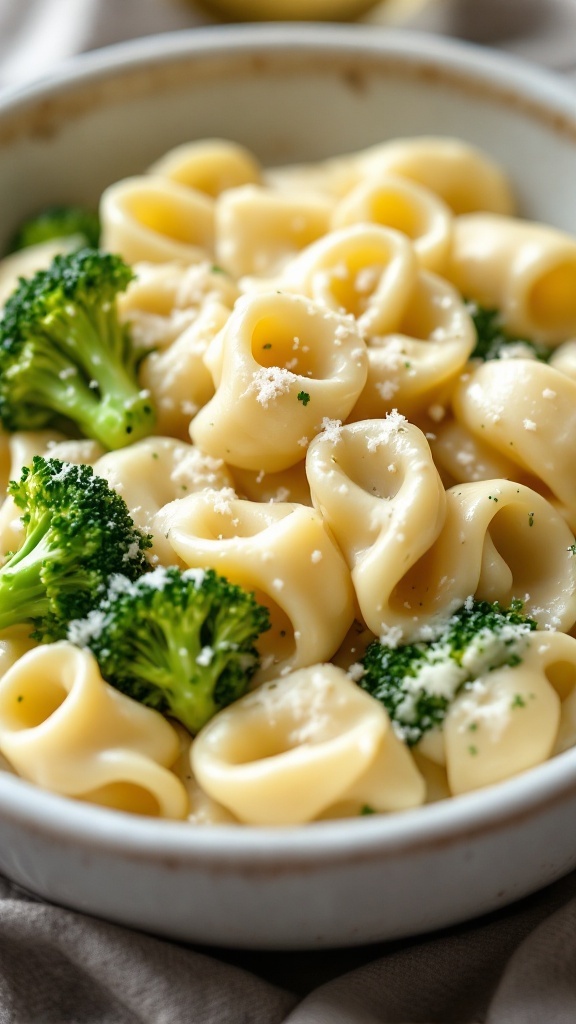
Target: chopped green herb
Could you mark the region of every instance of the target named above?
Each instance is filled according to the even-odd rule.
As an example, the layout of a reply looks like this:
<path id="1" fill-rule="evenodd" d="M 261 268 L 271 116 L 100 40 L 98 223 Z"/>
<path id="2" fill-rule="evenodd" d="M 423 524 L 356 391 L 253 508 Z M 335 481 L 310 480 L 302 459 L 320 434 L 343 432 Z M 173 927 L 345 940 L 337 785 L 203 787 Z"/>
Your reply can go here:
<path id="1" fill-rule="evenodd" d="M 310 399 L 310 395 L 304 391 L 300 391 L 297 396 L 298 400 L 305 406 L 309 403 Z"/>
<path id="2" fill-rule="evenodd" d="M 545 362 L 549 359 L 551 352 L 549 348 L 539 343 L 527 338 L 516 336 L 508 332 L 504 325 L 502 316 L 499 310 L 486 308 L 474 302 L 468 302 L 468 310 L 472 318 L 476 330 L 477 342 L 471 355 L 471 359 L 481 359 L 485 361 L 509 357 L 512 349 L 516 349 L 519 356 L 533 358 Z"/>

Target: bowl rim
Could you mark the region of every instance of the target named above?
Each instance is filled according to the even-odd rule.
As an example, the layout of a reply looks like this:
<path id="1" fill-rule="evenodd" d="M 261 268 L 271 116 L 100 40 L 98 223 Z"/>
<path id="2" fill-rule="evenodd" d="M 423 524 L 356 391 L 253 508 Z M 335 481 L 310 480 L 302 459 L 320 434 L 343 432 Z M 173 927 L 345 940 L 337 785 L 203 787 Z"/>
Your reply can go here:
<path id="1" fill-rule="evenodd" d="M 239 54 L 277 55 L 283 52 L 291 55 L 324 53 L 328 56 L 346 57 L 362 55 L 431 67 L 460 76 L 463 82 L 480 82 L 487 93 L 501 94 L 510 103 L 528 107 L 533 116 L 539 112 L 549 121 L 551 112 L 556 119 L 567 116 L 576 131 L 576 88 L 558 73 L 518 55 L 493 49 L 475 42 L 406 29 L 354 23 L 348 24 L 304 22 L 270 22 L 211 25 L 153 34 L 119 42 L 69 56 L 56 67 L 25 83 L 6 86 L 0 92 L 0 116 L 38 99 L 63 93 L 73 83 L 95 82 L 115 71 L 137 70 L 193 57 L 200 62 L 224 55 Z"/>
<path id="2" fill-rule="evenodd" d="M 9 773 L 0 772 L 0 818 L 44 836 L 56 836 L 93 851 L 121 852 L 135 858 L 160 857 L 189 865 L 208 856 L 221 866 L 233 861 L 239 868 L 260 870 L 262 864 L 309 863 L 335 864 L 357 858 L 370 860 L 430 848 L 518 822 L 569 798 L 576 804 L 576 751 L 576 747 L 508 780 L 477 791 L 406 811 L 293 826 L 269 827 L 226 824 L 195 826 L 186 821 L 149 819 L 76 801 L 44 790 Z M 524 106 L 529 112 L 576 134 L 576 89 L 555 73 L 516 56 L 490 50 L 474 43 L 400 29 L 374 30 L 374 26 L 276 22 L 267 24 L 217 25 L 146 36 L 70 57 L 54 70 L 26 84 L 7 87 L 0 94 L 0 120 L 49 97 L 64 93 L 75 85 L 95 82 L 110 75 L 185 59 L 209 60 L 226 54 L 317 54 L 319 48 L 328 56 L 353 57 L 373 55 L 379 61 L 399 61 L 432 67 L 507 97 L 510 104 Z"/>

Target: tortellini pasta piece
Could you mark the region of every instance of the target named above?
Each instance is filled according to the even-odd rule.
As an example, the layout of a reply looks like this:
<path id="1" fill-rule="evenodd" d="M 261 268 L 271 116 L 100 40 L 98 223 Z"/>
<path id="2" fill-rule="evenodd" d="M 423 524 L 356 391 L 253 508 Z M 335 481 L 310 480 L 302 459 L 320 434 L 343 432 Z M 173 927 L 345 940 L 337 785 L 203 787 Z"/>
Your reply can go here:
<path id="1" fill-rule="evenodd" d="M 154 525 L 186 566 L 212 568 L 232 581 L 255 593 L 259 601 L 271 610 L 271 629 L 260 636 L 257 646 L 262 656 L 262 665 L 255 678 L 259 682 L 291 670 L 329 659 L 339 647 L 354 618 L 353 588 L 346 563 L 318 513 L 310 508 L 288 503 L 256 503 L 216 493 L 205 492 L 172 502 L 157 513 Z"/>
<path id="2" fill-rule="evenodd" d="M 422 557 L 408 567 L 401 577 L 389 582 L 383 619 L 389 624 L 402 628 L 406 636 L 420 632 L 438 616 L 449 614 L 472 594 L 479 600 L 496 601 L 507 608 L 513 600 L 522 600 L 525 614 L 534 617 L 542 628 L 569 630 L 576 620 L 576 563 L 571 550 L 573 536 L 564 519 L 545 498 L 528 487 L 510 480 L 491 480 L 452 486 L 446 493 L 446 518 L 438 537 Z M 382 559 L 381 570 L 386 575 L 387 563 Z"/>
<path id="3" fill-rule="evenodd" d="M 0 486 L 5 493 L 9 480 L 19 480 L 24 467 L 31 465 L 33 457 L 38 454 L 61 459 L 63 461 L 90 464 L 103 454 L 103 450 L 98 442 L 87 439 L 72 440 L 57 431 L 47 430 L 17 431 L 11 434 L 0 433 Z M 13 551 L 20 547 L 23 539 L 22 511 L 16 504 L 11 495 L 7 495 L 0 506 L 0 562 L 7 552 Z"/>
<path id="4" fill-rule="evenodd" d="M 394 409 L 420 425 L 430 418 L 433 422 L 444 417 L 451 389 L 473 350 L 476 340 L 474 326 L 460 296 L 444 279 L 422 270 L 415 281 L 401 316 L 388 334 L 367 339 L 368 375 L 366 384 L 349 418 L 355 420 L 381 417 Z"/>
<path id="5" fill-rule="evenodd" d="M 404 312 L 415 282 L 418 266 L 413 247 L 406 237 L 398 231 L 375 224 L 355 224 L 332 231 L 305 249 L 286 266 L 278 282 L 278 287 L 308 296 L 334 312 L 346 314 L 355 320 L 359 329 L 366 338 L 393 330 Z"/>
<path id="6" fill-rule="evenodd" d="M 298 193 L 287 195 L 255 185 L 247 185 L 241 188 L 230 189 L 217 199 L 215 211 L 216 260 L 237 278 L 253 274 L 273 275 L 295 254 L 327 232 L 332 205 L 328 200 L 315 194 Z"/>
<path id="7" fill-rule="evenodd" d="M 334 157 L 312 163 L 281 165 L 263 169 L 264 181 L 270 187 L 286 192 L 314 191 L 335 199 L 343 198 L 361 179 L 361 173 L 357 165 L 357 153 L 352 153 L 342 156 Z"/>
<path id="8" fill-rule="evenodd" d="M 366 381 L 367 369 L 366 347 L 355 326 L 338 314 L 325 310 L 301 296 L 272 293 L 241 298 L 219 336 L 219 361 L 211 363 L 217 382 L 216 393 L 192 421 L 190 431 L 193 442 L 209 454 L 222 458 L 232 466 L 255 471 L 276 472 L 289 468 L 304 459 L 308 442 L 320 430 L 325 419 L 345 418 L 353 407 Z"/>
<path id="9" fill-rule="evenodd" d="M 477 213 L 457 218 L 454 225 L 453 242 L 447 275 L 466 298 L 499 310 L 506 326 L 511 332 L 551 345 L 556 345 L 576 333 L 576 240 L 558 229 L 515 218 Z"/>
<path id="10" fill-rule="evenodd" d="M 93 465 L 95 474 L 104 478 L 123 498 L 137 527 L 145 534 L 152 534 L 154 542 L 147 557 L 164 565 L 175 564 L 174 550 L 162 531 L 156 529 L 156 514 L 165 505 L 188 494 L 209 490 L 233 493 L 233 480 L 222 461 L 208 456 L 193 446 L 169 437 L 156 436 L 148 438 L 122 449 L 107 453 Z"/>
<path id="11" fill-rule="evenodd" d="M 151 175 L 128 178 L 109 186 L 103 193 L 100 203 L 100 217 L 102 225 L 101 246 L 111 252 L 118 252 L 128 264 L 140 261 L 164 262 L 176 260 L 187 264 L 205 261 L 214 251 L 214 201 L 202 193 L 189 189 L 177 182 Z"/>
<path id="12" fill-rule="evenodd" d="M 347 678 L 344 671 L 328 663 L 296 671 L 284 679 L 264 684 L 214 717 L 195 739 L 190 752 L 194 773 L 204 790 L 229 809 L 243 822 L 261 825 L 300 824 L 314 819 L 339 802 L 356 815 L 368 802 L 373 809 L 388 810 L 420 805 L 424 799 L 424 783 L 406 747 L 396 738 L 384 709 Z"/>
<path id="13" fill-rule="evenodd" d="M 215 393 L 213 379 L 205 361 L 205 355 L 212 340 L 227 322 L 231 311 L 219 302 L 207 302 L 188 328 L 166 349 L 150 353 L 143 361 L 139 376 L 141 384 L 150 392 L 156 411 L 156 431 L 185 440 L 189 440 L 190 421 Z"/>
<path id="14" fill-rule="evenodd" d="M 524 472 L 516 463 L 467 428 L 463 423 L 451 416 L 444 421 L 435 425 L 434 436 L 429 439 L 435 463 L 447 488 L 456 483 L 503 478 L 514 479 L 533 488 L 538 489 L 536 480 L 528 471 Z"/>
<path id="15" fill-rule="evenodd" d="M 0 678 L 4 676 L 9 669 L 25 654 L 37 646 L 38 642 L 33 639 L 30 635 L 32 628 L 30 624 L 11 627 L 2 631 L 0 638 Z"/>
<path id="16" fill-rule="evenodd" d="M 240 293 L 237 286 L 230 276 L 207 260 L 191 265 L 183 265 L 177 262 L 155 263 L 140 261 L 133 266 L 135 277 L 130 283 L 126 291 L 118 297 L 118 306 L 121 319 L 129 324 L 130 331 L 135 343 L 144 350 L 165 350 L 190 326 L 195 322 L 205 307 L 217 304 L 231 310 Z"/>
<path id="17" fill-rule="evenodd" d="M 414 612 L 390 611 L 390 597 L 395 585 L 435 542 L 443 526 L 446 514 L 446 496 L 424 435 L 418 428 L 396 413 L 383 420 L 362 421 L 320 433 L 309 447 L 306 466 L 314 506 L 319 510 L 342 550 L 350 569 L 357 599 L 365 623 L 376 637 L 385 634 L 390 628 L 408 625 Z"/>
<path id="18" fill-rule="evenodd" d="M 346 556 L 363 619 L 376 636 L 392 634 L 406 642 L 418 637 L 438 617 L 450 614 L 471 595 L 508 606 L 513 599 L 524 601 L 526 613 L 535 617 L 542 626 L 568 630 L 576 620 L 576 562 L 571 555 L 572 533 L 560 514 L 541 495 L 525 486 L 505 479 L 457 485 L 445 492 L 433 463 L 425 437 L 418 428 L 396 415 L 384 421 L 361 421 L 341 429 L 331 437 L 319 435 L 308 450 L 307 467 L 312 497 Z"/>
<path id="19" fill-rule="evenodd" d="M 149 173 L 175 181 L 215 198 L 225 190 L 248 184 L 259 184 L 262 178 L 262 172 L 259 164 L 254 155 L 245 147 L 225 139 L 214 138 L 185 143 L 171 149 L 149 168 Z"/>
<path id="20" fill-rule="evenodd" d="M 54 792 L 132 812 L 182 819 L 187 813 L 188 803 L 184 786 L 169 769 L 178 755 L 178 737 L 164 717 L 157 712 L 127 697 L 103 681 L 92 654 L 63 642 L 40 646 L 27 653 L 9 669 L 0 682 L 0 750 L 22 777 Z"/>
<path id="21" fill-rule="evenodd" d="M 412 242 L 420 264 L 424 268 L 441 274 L 445 268 L 451 244 L 453 215 L 450 209 L 436 194 L 413 181 L 393 174 L 385 174 L 363 180 L 344 197 L 335 207 L 331 219 L 331 228 L 336 229 L 357 223 L 374 223 L 395 229 L 406 235 Z"/>
<path id="22" fill-rule="evenodd" d="M 515 480 L 530 473 L 536 486 L 562 512 L 572 529 L 576 530 L 576 479 L 573 468 L 574 448 L 576 441 L 576 382 L 559 371 L 538 361 L 522 359 L 490 361 L 482 364 L 466 375 L 454 391 L 452 403 L 456 419 L 485 445 L 493 449 L 496 457 L 501 456 L 518 469 L 510 473 Z"/>
<path id="23" fill-rule="evenodd" d="M 361 174 L 368 176 L 393 173 L 417 182 L 434 192 L 457 214 L 463 214 L 479 210 L 508 215 L 514 213 L 515 203 L 510 183 L 500 166 L 482 150 L 459 139 L 439 136 L 422 136 L 412 138 L 396 139 L 376 145 L 358 154 L 357 164 Z"/>
<path id="24" fill-rule="evenodd" d="M 18 287 L 19 279 L 31 277 L 38 271 L 47 269 L 55 256 L 72 250 L 78 242 L 77 236 L 72 238 L 55 239 L 29 246 L 4 256 L 0 261 L 0 306 L 3 306 L 12 293 Z"/>
<path id="25" fill-rule="evenodd" d="M 562 633 L 536 633 L 529 634 L 521 663 L 513 668 L 505 666 L 481 676 L 458 695 L 448 711 L 443 727 L 447 773 L 451 792 L 456 795 L 506 779 L 540 763 L 550 757 L 557 741 L 562 712 L 561 697 L 556 688 L 563 683 L 568 672 L 573 688 L 576 675 L 576 640 Z"/>

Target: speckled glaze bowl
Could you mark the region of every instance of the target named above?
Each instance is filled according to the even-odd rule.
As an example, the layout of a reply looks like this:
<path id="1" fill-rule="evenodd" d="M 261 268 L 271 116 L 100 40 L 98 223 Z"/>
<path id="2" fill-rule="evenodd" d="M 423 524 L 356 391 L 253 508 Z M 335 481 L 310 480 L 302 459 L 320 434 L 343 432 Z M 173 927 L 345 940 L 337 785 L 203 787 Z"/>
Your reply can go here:
<path id="1" fill-rule="evenodd" d="M 395 135 L 452 134 L 486 148 L 512 176 L 524 214 L 576 232 L 576 92 L 554 77 L 495 54 L 433 38 L 345 26 L 264 25 L 200 30 L 142 40 L 77 59 L 48 79 L 0 98 L 0 227 L 5 241 L 23 216 L 52 201 L 94 203 L 105 185 L 140 171 L 174 145 L 195 138 L 222 136 L 247 144 L 265 164 L 318 159 L 363 147 Z M 45 793 L 10 775 L 0 776 L 0 871 L 45 899 L 120 923 L 178 939 L 235 947 L 293 949 L 357 944 L 425 932 L 493 910 L 555 880 L 576 866 L 576 749 L 491 789 L 403 813 L 275 830 L 226 826 L 205 828 L 134 817 L 76 803 Z"/>

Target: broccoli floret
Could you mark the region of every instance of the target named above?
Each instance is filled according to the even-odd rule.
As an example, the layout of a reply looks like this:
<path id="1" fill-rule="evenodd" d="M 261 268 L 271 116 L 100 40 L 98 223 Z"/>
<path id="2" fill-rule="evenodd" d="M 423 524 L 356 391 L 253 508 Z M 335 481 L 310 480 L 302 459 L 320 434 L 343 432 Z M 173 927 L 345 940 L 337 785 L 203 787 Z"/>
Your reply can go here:
<path id="1" fill-rule="evenodd" d="M 29 279 L 21 279 L 19 286 L 7 301 L 0 325 L 0 419 L 8 431 L 39 429 L 72 421 L 83 435 L 97 439 L 108 449 L 120 448 L 149 434 L 154 426 L 155 414 L 149 395 L 138 388 L 137 371 L 142 354 L 132 344 L 128 328 L 119 323 L 116 300 L 134 276 L 132 270 L 119 256 L 84 247 L 80 252 L 56 256 L 48 269 L 39 271 Z"/>
<path id="2" fill-rule="evenodd" d="M 128 696 L 175 718 L 194 734 L 219 710 L 244 694 L 260 662 L 255 644 L 259 635 L 270 628 L 269 610 L 257 602 L 254 595 L 217 574 L 214 570 L 167 568 L 160 567 L 132 584 L 123 577 L 113 578 L 108 592 L 99 605 L 84 621 L 71 624 L 67 638 L 79 646 L 88 647 L 98 660 L 103 677 Z"/>
<path id="3" fill-rule="evenodd" d="M 497 603 L 468 600 L 441 626 L 432 640 L 415 642 L 394 648 L 375 640 L 368 646 L 362 663 L 363 671 L 358 684 L 383 704 L 390 716 L 396 731 L 410 746 L 416 744 L 432 727 L 441 726 L 451 702 L 459 692 L 481 675 L 505 665 L 512 666 L 520 663 L 528 634 L 537 628 L 536 622 L 522 613 L 522 603 L 516 601 L 506 610 Z"/>
<path id="4" fill-rule="evenodd" d="M 82 207 L 66 205 L 52 205 L 23 222 L 12 237 L 8 251 L 12 252 L 60 238 L 78 238 L 78 248 L 87 246 L 98 248 L 100 236 L 100 224 L 98 214 Z"/>
<path id="5" fill-rule="evenodd" d="M 545 362 L 549 359 L 552 350 L 533 340 L 513 335 L 505 329 L 500 311 L 493 308 L 487 308 L 472 302 L 468 306 L 468 310 L 472 318 L 476 331 L 477 341 L 470 358 L 486 361 L 504 358 L 517 357 L 533 358 Z"/>
<path id="6" fill-rule="evenodd" d="M 31 467 L 24 468 L 20 480 L 10 482 L 8 490 L 22 514 L 21 519 L 25 532 L 23 544 L 0 569 L 0 629 L 28 621 L 34 628 L 33 637 L 45 642 L 65 637 L 70 620 L 85 616 L 98 601 L 112 574 L 120 572 L 134 580 L 150 568 L 144 552 L 151 544 L 151 539 L 136 529 L 124 501 L 103 478 L 96 476 L 90 466 L 67 463 L 35 455 Z"/>

